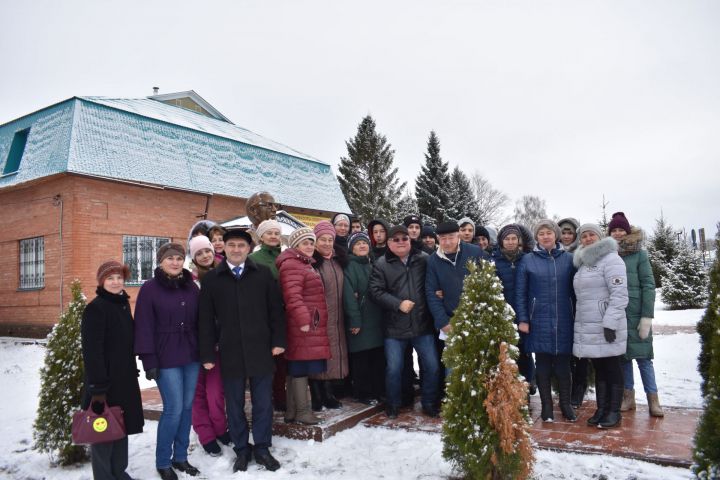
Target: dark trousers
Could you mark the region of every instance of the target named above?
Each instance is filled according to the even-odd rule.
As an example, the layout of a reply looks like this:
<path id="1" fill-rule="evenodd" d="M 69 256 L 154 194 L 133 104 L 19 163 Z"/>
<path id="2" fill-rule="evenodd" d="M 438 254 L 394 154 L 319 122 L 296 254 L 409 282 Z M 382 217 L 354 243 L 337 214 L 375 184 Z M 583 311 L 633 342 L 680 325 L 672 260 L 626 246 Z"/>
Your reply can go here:
<path id="1" fill-rule="evenodd" d="M 527 334 L 521 333 L 518 345 L 519 355 L 517 363 L 520 374 L 524 376 L 527 383 L 532 385 L 535 381 L 535 370 L 536 368 L 532 353 L 526 351 L 525 347 Z"/>
<path id="2" fill-rule="evenodd" d="M 612 391 L 612 387 L 616 385 L 624 386 L 624 381 L 621 362 L 622 356 L 616 356 L 612 357 L 593 358 L 592 363 L 595 370 L 595 376 L 596 382 L 606 382 L 608 387 L 608 391 Z"/>
<path id="3" fill-rule="evenodd" d="M 287 372 L 287 362 L 283 353 L 274 357 L 275 369 L 273 377 L 272 393 L 273 399 L 273 403 L 276 408 L 279 406 L 284 406 L 286 402 L 286 394 L 285 387 Z"/>
<path id="4" fill-rule="evenodd" d="M 272 375 L 249 377 L 252 408 L 252 429 L 255 451 L 267 450 L 271 445 L 273 413 L 272 398 Z M 249 431 L 244 409 L 246 377 L 240 377 L 231 379 L 223 378 L 230 435 L 234 444 L 234 448 L 238 456 L 246 452 L 248 447 Z"/>
<path id="5" fill-rule="evenodd" d="M 350 353 L 350 370 L 354 392 L 358 399 L 365 400 L 374 398 L 378 399 L 383 395 L 384 389 L 385 361 L 384 350 L 383 346 L 372 349 Z"/>
<path id="6" fill-rule="evenodd" d="M 542 378 L 547 378 L 554 374 L 557 379 L 566 378 L 569 380 L 571 376 L 571 370 L 570 365 L 571 359 L 571 355 L 554 355 L 543 353 L 536 353 L 536 374 L 538 378 L 538 382 Z"/>
<path id="7" fill-rule="evenodd" d="M 587 380 L 589 359 L 585 358 L 579 358 L 572 356 L 572 377 L 573 385 L 587 385 Z"/>
<path id="8" fill-rule="evenodd" d="M 126 436 L 121 439 L 111 442 L 90 445 L 93 477 L 96 480 L 131 480 L 131 478 L 125 471 L 128 465 L 128 437 Z"/>

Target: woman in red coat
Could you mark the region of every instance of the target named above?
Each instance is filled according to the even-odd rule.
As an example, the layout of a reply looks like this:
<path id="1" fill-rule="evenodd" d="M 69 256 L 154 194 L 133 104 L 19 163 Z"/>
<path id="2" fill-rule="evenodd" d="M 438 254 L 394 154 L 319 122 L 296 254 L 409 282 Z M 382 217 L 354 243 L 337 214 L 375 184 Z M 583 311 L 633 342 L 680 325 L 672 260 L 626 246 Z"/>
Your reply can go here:
<path id="1" fill-rule="evenodd" d="M 296 421 L 305 424 L 316 424 L 320 421 L 311 411 L 308 396 L 308 375 L 324 372 L 326 368 L 326 362 L 330 357 L 330 347 L 327 330 L 328 315 L 322 280 L 312 265 L 315 261 L 312 257 L 315 246 L 315 236 L 312 229 L 305 227 L 295 230 L 289 237 L 289 247 L 275 260 L 279 271 L 279 278 L 285 304 L 287 323 L 287 349 L 284 354 L 288 362 L 287 393 L 287 407 L 284 420 L 289 423 Z"/>

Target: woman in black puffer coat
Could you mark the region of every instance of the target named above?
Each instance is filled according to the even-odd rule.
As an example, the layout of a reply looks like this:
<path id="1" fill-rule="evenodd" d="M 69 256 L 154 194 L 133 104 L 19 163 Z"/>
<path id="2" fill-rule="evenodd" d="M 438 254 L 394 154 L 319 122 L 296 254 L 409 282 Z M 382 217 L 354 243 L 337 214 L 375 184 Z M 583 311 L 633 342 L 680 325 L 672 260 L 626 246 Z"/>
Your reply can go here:
<path id="1" fill-rule="evenodd" d="M 108 261 L 101 265 L 97 273 L 97 296 L 87 306 L 83 314 L 81 326 L 82 348 L 85 376 L 85 388 L 82 405 L 85 410 L 90 404 L 96 413 L 103 411 L 103 403 L 122 408 L 127 435 L 142 433 L 144 423 L 134 350 L 134 326 L 127 294 L 124 290 L 124 282 L 130 276 L 128 267 L 116 261 Z M 125 472 L 128 464 L 128 437 L 116 441 L 91 445 L 91 454 L 94 479 L 120 479 L 129 478 Z"/>

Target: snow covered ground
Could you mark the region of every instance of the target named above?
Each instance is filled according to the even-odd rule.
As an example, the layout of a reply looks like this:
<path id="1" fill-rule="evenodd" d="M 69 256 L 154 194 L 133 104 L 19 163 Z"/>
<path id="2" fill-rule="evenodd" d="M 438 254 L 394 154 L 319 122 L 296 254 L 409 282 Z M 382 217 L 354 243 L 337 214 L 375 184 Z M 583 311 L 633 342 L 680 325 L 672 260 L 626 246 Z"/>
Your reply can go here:
<path id="1" fill-rule="evenodd" d="M 392 479 L 432 479 L 453 477 L 452 466 L 441 457 L 442 443 L 439 435 L 364 427 L 360 425 L 319 443 L 274 437 L 273 453 L 284 466 L 278 472 L 265 472 L 252 463 L 247 473 L 231 475 L 233 453 L 227 446 L 222 457 L 212 458 L 204 454 L 193 435 L 189 460 L 202 471 L 204 478 L 304 479 L 343 480 L 379 478 Z M 67 468 L 53 467 L 48 456 L 32 450 L 32 426 L 38 401 L 39 379 L 38 371 L 43 362 L 44 346 L 18 343 L 17 339 L 0 338 L 0 413 L 0 478 L 20 480 L 44 479 L 75 480 L 92 479 L 90 464 Z M 689 470 L 661 466 L 617 457 L 563 453 L 536 450 L 537 461 L 533 478 L 540 479 L 686 479 L 691 478 Z M 694 333 L 677 333 L 655 337 L 656 375 L 663 404 L 699 408 L 701 403 L 696 362 L 699 351 L 698 335 Z M 154 447 L 157 422 L 146 422 L 144 433 L 130 437 L 130 474 L 137 479 L 157 479 L 154 467 Z M 658 309 L 655 320 L 658 325 L 689 326 L 695 324 L 702 314 L 702 310 L 670 311 Z M 639 376 L 636 370 L 636 388 L 642 389 Z M 643 395 L 637 394 L 638 401 L 644 401 Z M 144 386 L 152 383 L 142 380 Z"/>

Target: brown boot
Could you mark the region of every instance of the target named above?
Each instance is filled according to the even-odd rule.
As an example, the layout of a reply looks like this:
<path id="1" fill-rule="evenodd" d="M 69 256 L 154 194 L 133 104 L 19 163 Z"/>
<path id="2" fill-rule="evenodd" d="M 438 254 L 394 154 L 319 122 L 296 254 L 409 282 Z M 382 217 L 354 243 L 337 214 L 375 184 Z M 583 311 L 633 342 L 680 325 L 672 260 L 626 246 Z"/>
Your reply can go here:
<path id="1" fill-rule="evenodd" d="M 621 406 L 620 411 L 636 410 L 635 393 L 634 389 L 625 389 L 623 395 L 622 405 Z"/>
<path id="2" fill-rule="evenodd" d="M 285 423 L 294 423 L 296 418 L 296 407 L 294 399 L 294 395 L 292 387 L 292 378 L 288 376 L 286 379 L 286 409 L 284 415 L 284 419 Z"/>
<path id="3" fill-rule="evenodd" d="M 664 413 L 661 406 L 659 402 L 658 393 L 648 393 L 647 398 L 650 416 L 657 417 L 664 417 Z"/>
<path id="4" fill-rule="evenodd" d="M 308 377 L 292 378 L 292 387 L 294 404 L 296 413 L 295 420 L 299 423 L 307 425 L 315 425 L 320 423 L 320 419 L 313 414 L 310 405 L 310 400 L 308 394 Z"/>

